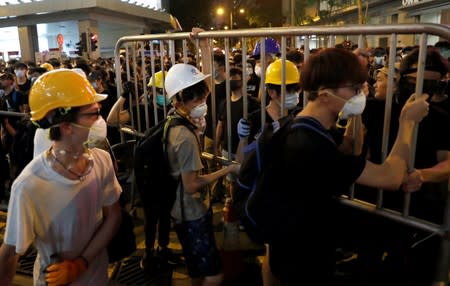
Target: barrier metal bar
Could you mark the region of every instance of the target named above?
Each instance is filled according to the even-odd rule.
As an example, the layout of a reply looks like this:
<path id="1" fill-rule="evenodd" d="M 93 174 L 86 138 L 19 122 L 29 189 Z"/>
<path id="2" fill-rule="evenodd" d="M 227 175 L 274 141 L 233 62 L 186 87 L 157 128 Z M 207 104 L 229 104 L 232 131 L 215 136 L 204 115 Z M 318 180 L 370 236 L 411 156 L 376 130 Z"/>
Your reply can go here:
<path id="1" fill-rule="evenodd" d="M 242 53 L 242 73 L 243 71 L 242 78 L 242 84 L 243 104 L 243 116 L 246 120 L 248 117 L 248 102 L 247 81 L 247 75 L 248 77 L 247 70 L 247 53 Z M 242 51 L 247 51 L 247 47 L 246 38 L 244 37 L 242 38 L 241 39 L 242 47 Z"/>
<path id="2" fill-rule="evenodd" d="M 266 93 L 265 76 L 265 72 L 263 72 L 267 67 L 266 56 L 266 51 L 265 38 L 261 36 L 260 41 L 260 64 L 262 68 L 262 70 L 260 80 L 260 84 L 259 93 L 258 97 L 260 98 L 261 108 L 261 127 L 265 126 L 266 120 L 266 114 L 265 110 L 266 102 Z"/>
<path id="3" fill-rule="evenodd" d="M 153 114 L 155 125 L 158 123 L 158 116 L 156 106 L 156 77 L 154 76 L 151 77 L 152 81 L 152 89 L 153 95 L 152 99 L 154 110 L 154 114 Z M 151 52 L 150 58 L 151 64 L 151 71 L 152 75 L 155 75 L 156 71 L 155 70 L 155 59 L 153 42 L 151 41 L 150 40 Z M 166 105 L 166 99 L 164 95 L 164 105 Z M 146 109 L 148 108 L 147 106 Z"/>
<path id="4" fill-rule="evenodd" d="M 224 40 L 225 56 L 225 60 L 226 82 L 226 106 L 227 126 L 226 134 L 228 135 L 226 139 L 227 141 L 228 146 L 227 151 L 227 156 L 230 161 L 232 160 L 232 135 L 233 137 L 231 130 L 231 98 L 230 79 L 230 75 L 229 50 L 230 50 L 229 45 L 229 38 L 225 38 Z M 223 141 L 226 138 L 222 138 Z M 212 125 L 215 126 L 217 125 Z"/>
<path id="5" fill-rule="evenodd" d="M 209 44 L 210 50 L 210 52 L 212 59 L 210 62 L 211 78 L 211 94 L 210 92 L 211 100 L 211 118 L 212 126 L 216 126 L 217 124 L 216 116 L 217 112 L 216 107 L 216 99 L 215 78 L 215 72 L 216 68 L 214 64 L 214 55 L 213 46 Z M 213 142 L 215 143 L 217 139 L 215 130 L 213 130 L 212 135 Z M 213 143 L 213 150 L 214 154 L 218 154 L 217 145 Z"/>
<path id="6" fill-rule="evenodd" d="M 136 64 L 137 66 L 136 60 L 137 62 L 136 53 L 136 42 L 132 47 L 132 51 L 133 69 L 133 79 L 135 91 L 134 99 L 137 106 L 139 103 L 139 93 L 137 76 L 137 71 Z M 140 109 L 136 107 L 137 119 L 137 127 L 140 132 L 142 131 L 141 123 L 140 118 Z M 133 101 L 129 101 L 130 106 L 134 105 L 133 104 Z M 133 110 L 132 107 L 131 110 Z"/>
<path id="7" fill-rule="evenodd" d="M 32 116 L 28 113 L 25 113 L 9 111 L 4 111 L 0 110 L 0 115 L 5 115 L 15 117 L 29 117 Z"/>
<path id="8" fill-rule="evenodd" d="M 144 102 L 145 110 L 144 108 L 145 122 L 145 130 L 150 128 L 149 116 L 149 112 L 148 107 L 149 107 L 148 96 L 149 92 L 147 89 L 146 71 L 145 60 L 145 50 L 142 46 L 141 51 L 141 59 L 142 57 L 141 63 L 142 79 L 144 98 Z M 139 110 L 140 99 L 138 94 L 138 99 L 137 106 Z"/>
<path id="9" fill-rule="evenodd" d="M 305 36 L 304 39 L 304 62 L 306 62 L 310 55 L 310 53 L 309 36 Z M 308 101 L 309 92 L 303 91 L 303 106 L 307 106 L 306 105 Z"/>
<path id="10" fill-rule="evenodd" d="M 426 52 L 426 38 L 428 34 L 437 36 L 450 41 L 450 29 L 444 25 L 432 24 L 394 24 L 392 25 L 358 25 L 336 26 L 311 26 L 266 28 L 220 31 L 206 31 L 199 34 L 196 40 L 197 48 L 199 39 L 224 38 L 228 40 L 232 37 L 242 37 L 243 41 L 247 38 L 260 38 L 261 44 L 261 57 L 260 61 L 263 68 L 267 66 L 265 56 L 266 50 L 264 37 L 282 37 L 282 46 L 286 36 L 303 36 L 305 47 L 304 57 L 306 62 L 309 56 L 309 37 L 319 35 L 327 38 L 327 45 L 333 45 L 336 35 L 359 35 L 358 42 L 362 48 L 363 37 L 373 35 L 390 35 L 391 41 L 390 47 L 388 85 L 385 114 L 384 139 L 383 146 L 388 146 L 388 125 L 390 120 L 385 119 L 390 116 L 390 110 L 392 102 L 394 67 L 397 34 L 408 35 L 421 34 L 418 74 L 416 86 L 416 93 L 421 95 L 423 87 L 423 75 Z M 430 222 L 414 218 L 409 216 L 409 196 L 407 194 L 402 214 L 382 208 L 382 196 L 377 201 L 376 206 L 354 199 L 340 198 L 341 202 L 354 208 L 372 212 L 398 222 L 442 236 L 442 254 L 437 275 L 438 281 L 448 281 L 449 238 L 449 198 L 447 198 L 446 212 L 443 225 L 439 226 Z M 183 51 L 187 50 L 184 43 L 189 37 L 189 33 L 177 33 L 175 34 L 158 34 L 123 37 L 118 40 L 115 47 L 115 62 L 120 63 L 120 48 L 126 44 L 128 78 L 130 78 L 129 69 L 128 42 L 136 42 L 148 40 L 159 40 L 161 44 L 160 49 L 165 41 L 183 40 Z M 265 107 L 265 74 L 262 72 L 260 91 L 262 95 L 261 100 L 261 107 Z M 121 131 L 136 135 L 142 134 L 130 129 L 122 128 Z M 411 159 L 409 163 L 410 168 L 414 165 L 415 143 L 414 144 Z M 121 89 L 121 77 L 117 76 L 117 89 Z M 120 65 L 116 64 L 116 75 L 120 75 Z M 261 113 L 262 124 L 265 124 L 265 112 Z M 387 148 L 383 147 L 382 156 L 386 158 Z M 163 52 L 161 52 L 161 64 L 164 65 Z M 221 164 L 225 164 L 231 160 L 225 158 Z M 246 54 L 243 58 L 243 68 L 246 63 Z M 413 138 L 417 140 L 417 127 Z M 211 94 L 215 94 L 213 86 Z M 307 102 L 305 93 L 304 104 Z M 200 58 L 197 49 L 197 59 Z M 213 111 L 213 118 L 216 112 Z M 188 56 L 185 51 L 184 56 Z"/>
<path id="11" fill-rule="evenodd" d="M 386 158 L 388 153 L 389 141 L 390 129 L 392 108 L 393 92 L 394 85 L 395 63 L 397 36 L 398 35 L 392 33 L 390 40 L 389 62 L 388 65 L 388 75 L 387 92 L 385 102 L 384 121 L 383 132 L 381 158 L 382 162 L 384 162 Z M 381 208 L 383 201 L 383 190 L 379 189 L 377 193 L 377 203 L 376 201 L 377 208 Z"/>
<path id="12" fill-rule="evenodd" d="M 423 87 L 423 83 L 425 64 L 426 57 L 427 51 L 427 46 L 426 41 L 427 35 L 423 32 L 420 37 L 420 47 L 418 60 L 417 75 L 418 80 L 416 80 L 415 94 L 418 97 L 422 96 Z M 414 168 L 415 157 L 418 132 L 418 125 L 417 123 L 414 129 L 413 137 L 410 154 L 410 159 L 408 163 L 408 171 L 411 172 Z M 409 216 L 409 210 L 411 195 L 409 192 L 404 195 L 403 216 Z"/>
<path id="13" fill-rule="evenodd" d="M 284 35 L 281 39 L 281 54 L 282 64 L 281 85 L 281 102 L 280 106 L 281 110 L 280 114 L 283 115 L 287 115 L 287 111 L 285 107 L 286 91 L 286 38 Z"/>
<path id="14" fill-rule="evenodd" d="M 300 35 L 305 37 L 305 61 L 308 57 L 309 49 L 306 49 L 306 43 L 310 44 L 308 36 L 321 35 L 358 35 L 362 34 L 366 35 L 395 34 L 412 34 L 423 33 L 432 34 L 448 40 L 450 40 L 450 29 L 444 25 L 434 24 L 392 24 L 390 25 L 357 25 L 335 26 L 312 26 L 290 27 L 263 28 L 253 29 L 246 29 L 222 31 L 206 31 L 199 34 L 197 39 L 208 38 L 243 37 L 258 37 L 269 36 L 273 37 L 287 35 Z M 151 34 L 121 37 L 116 43 L 114 51 L 115 62 L 120 63 L 120 49 L 125 43 L 146 40 L 178 40 L 189 39 L 190 32 L 182 33 L 160 34 Z M 116 78 L 119 92 L 122 82 L 120 76 Z M 117 75 L 121 74 L 120 68 L 120 64 L 116 64 L 115 69 Z M 127 75 L 129 80 L 129 68 L 127 65 Z M 128 49 L 126 49 L 126 55 L 128 60 Z"/>

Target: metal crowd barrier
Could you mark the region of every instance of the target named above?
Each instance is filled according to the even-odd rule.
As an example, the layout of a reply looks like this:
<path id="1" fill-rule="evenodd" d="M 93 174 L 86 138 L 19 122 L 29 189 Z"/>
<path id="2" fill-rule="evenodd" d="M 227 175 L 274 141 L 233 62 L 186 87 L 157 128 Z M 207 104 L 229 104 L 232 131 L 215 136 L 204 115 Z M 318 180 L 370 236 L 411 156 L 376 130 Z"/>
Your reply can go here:
<path id="1" fill-rule="evenodd" d="M 388 81 L 382 149 L 383 161 L 387 155 L 389 136 L 389 131 L 394 82 L 393 78 L 398 38 L 399 35 L 413 35 L 419 37 L 418 44 L 420 48 L 418 66 L 418 74 L 416 86 L 416 94 L 422 94 L 424 69 L 427 43 L 427 36 L 432 35 L 450 41 L 450 30 L 447 26 L 435 24 L 395 24 L 391 25 L 358 25 L 336 26 L 311 26 L 266 28 L 220 31 L 202 31 L 195 40 L 196 64 L 200 64 L 199 39 L 207 39 L 211 47 L 211 56 L 213 52 L 212 47 L 213 40 L 221 40 L 224 44 L 224 52 L 227 60 L 231 55 L 230 41 L 234 39 L 240 39 L 242 52 L 248 50 L 248 40 L 252 39 L 261 42 L 261 65 L 265 66 L 265 58 L 266 48 L 264 44 L 264 37 L 275 37 L 281 40 L 281 57 L 283 65 L 282 78 L 286 78 L 285 64 L 287 45 L 287 40 L 292 37 L 303 37 L 304 51 L 305 62 L 308 58 L 312 39 L 322 37 L 327 40 L 319 42 L 317 47 L 334 47 L 337 37 L 357 39 L 358 47 L 364 48 L 366 40 L 381 35 L 390 38 L 389 46 Z M 166 56 L 175 59 L 175 46 L 182 47 L 182 61 L 187 63 L 188 48 L 190 32 L 177 33 L 155 34 L 121 37 L 115 45 L 115 66 L 118 95 L 122 92 L 121 70 L 120 61 L 122 52 L 125 62 L 127 80 L 133 80 L 136 93 L 135 101 L 139 100 L 137 93 L 138 83 L 132 75 L 136 75 L 138 68 L 136 64 L 138 57 L 142 59 L 140 69 L 145 72 L 145 58 L 151 62 L 151 74 L 155 74 L 155 59 L 159 58 L 162 68 Z M 352 189 L 349 194 L 340 198 L 341 203 L 351 207 L 373 213 L 401 223 L 442 237 L 442 252 L 434 285 L 446 285 L 449 279 L 450 237 L 449 233 L 450 203 L 450 196 L 447 195 L 444 223 L 439 225 L 409 215 L 410 199 L 410 193 L 404 195 L 404 207 L 402 212 L 397 212 L 383 207 L 383 190 L 379 190 L 376 204 L 356 199 Z M 147 95 L 143 99 L 147 107 L 145 111 L 146 119 L 146 126 L 141 126 L 140 122 L 131 122 L 131 126 L 122 126 L 122 133 L 140 137 L 149 126 Z M 230 88 L 230 82 L 228 77 L 226 83 L 227 126 L 231 129 Z M 212 116 L 213 126 L 217 125 L 214 83 L 211 91 L 212 101 Z M 146 78 L 145 74 L 141 74 L 144 95 L 148 94 Z M 244 108 L 243 117 L 247 117 L 248 96 L 244 96 Z M 413 144 L 411 160 L 408 166 L 414 166 L 414 157 L 416 146 Z M 282 107 L 284 111 L 284 100 L 286 92 L 286 86 L 282 84 Z M 154 96 L 153 101 L 155 122 L 163 119 L 156 116 L 156 100 Z M 264 73 L 262 73 L 260 89 L 265 95 Z M 242 53 L 242 64 L 246 63 L 248 58 L 247 53 Z M 219 158 L 222 163 L 231 162 L 230 158 Z M 266 106 L 265 97 L 261 96 L 261 107 Z M 214 155 L 203 153 L 205 158 L 214 159 Z M 213 59 L 211 58 L 210 69 L 214 75 Z M 247 82 L 243 80 L 243 91 L 247 90 Z M 243 79 L 247 78 L 246 69 L 243 67 Z M 230 66 L 226 59 L 226 72 L 228 74 Z M 266 121 L 264 111 L 261 115 L 262 122 Z M 153 81 L 153 94 L 157 93 Z M 227 137 L 229 147 L 232 139 Z M 417 139 L 417 128 L 413 137 Z M 143 49 L 146 44 L 149 49 Z M 450 191 L 450 182 L 447 190 Z M 231 134 L 229 128 L 227 134 Z"/>

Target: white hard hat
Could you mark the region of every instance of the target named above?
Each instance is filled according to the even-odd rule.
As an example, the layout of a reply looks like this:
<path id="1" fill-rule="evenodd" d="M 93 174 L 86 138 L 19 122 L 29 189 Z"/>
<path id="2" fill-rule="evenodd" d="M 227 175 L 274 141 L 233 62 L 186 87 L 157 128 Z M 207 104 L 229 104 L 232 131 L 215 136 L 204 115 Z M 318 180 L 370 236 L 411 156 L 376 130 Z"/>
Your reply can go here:
<path id="1" fill-rule="evenodd" d="M 166 99 L 169 103 L 173 96 L 182 90 L 195 84 L 205 79 L 210 76 L 210 74 L 206 75 L 201 72 L 194 66 L 189 64 L 179 63 L 171 67 L 167 73 L 165 81 Z"/>

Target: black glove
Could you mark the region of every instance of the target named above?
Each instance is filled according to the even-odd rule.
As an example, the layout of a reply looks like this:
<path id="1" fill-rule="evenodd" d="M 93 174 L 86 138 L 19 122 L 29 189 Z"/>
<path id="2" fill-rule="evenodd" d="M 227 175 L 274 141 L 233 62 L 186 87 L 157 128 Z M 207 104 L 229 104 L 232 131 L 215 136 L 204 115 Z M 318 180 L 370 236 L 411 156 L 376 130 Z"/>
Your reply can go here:
<path id="1" fill-rule="evenodd" d="M 129 81 L 128 81 L 123 84 L 123 93 L 120 95 L 126 99 L 128 99 L 130 94 L 133 94 L 134 89 L 134 85 L 133 82 Z"/>

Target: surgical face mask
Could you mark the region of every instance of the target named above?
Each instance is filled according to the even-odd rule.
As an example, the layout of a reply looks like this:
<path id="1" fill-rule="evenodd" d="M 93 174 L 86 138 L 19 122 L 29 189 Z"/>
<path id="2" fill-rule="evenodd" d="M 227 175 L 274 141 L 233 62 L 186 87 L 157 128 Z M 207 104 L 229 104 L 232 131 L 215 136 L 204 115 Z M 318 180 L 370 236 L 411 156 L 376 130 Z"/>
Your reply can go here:
<path id="1" fill-rule="evenodd" d="M 190 117 L 194 119 L 203 117 L 207 114 L 208 106 L 205 104 L 207 103 L 201 103 L 193 108 L 190 112 Z"/>
<path id="2" fill-rule="evenodd" d="M 157 105 L 162 106 L 166 105 L 165 104 L 165 100 L 163 95 L 161 94 L 157 94 L 156 97 L 156 101 Z"/>
<path id="3" fill-rule="evenodd" d="M 255 75 L 259 77 L 261 77 L 262 69 L 260 65 L 258 64 L 256 65 L 255 66 Z"/>
<path id="4" fill-rule="evenodd" d="M 338 118 L 346 120 L 350 117 L 352 117 L 360 115 L 363 113 L 366 103 L 366 97 L 362 90 L 358 93 L 358 94 L 352 97 L 348 100 L 345 103 L 345 104 L 342 109 L 339 113 Z"/>
<path id="5" fill-rule="evenodd" d="M 92 82 L 91 84 L 94 89 L 97 89 L 97 85 L 96 82 Z"/>
<path id="6" fill-rule="evenodd" d="M 297 92 L 290 92 L 292 93 L 287 93 L 285 97 L 285 107 L 288 109 L 292 109 L 296 107 L 298 105 L 299 101 L 299 93 Z"/>
<path id="7" fill-rule="evenodd" d="M 23 70 L 18 70 L 15 72 L 17 78 L 18 77 L 24 77 L 25 75 L 25 71 Z"/>

